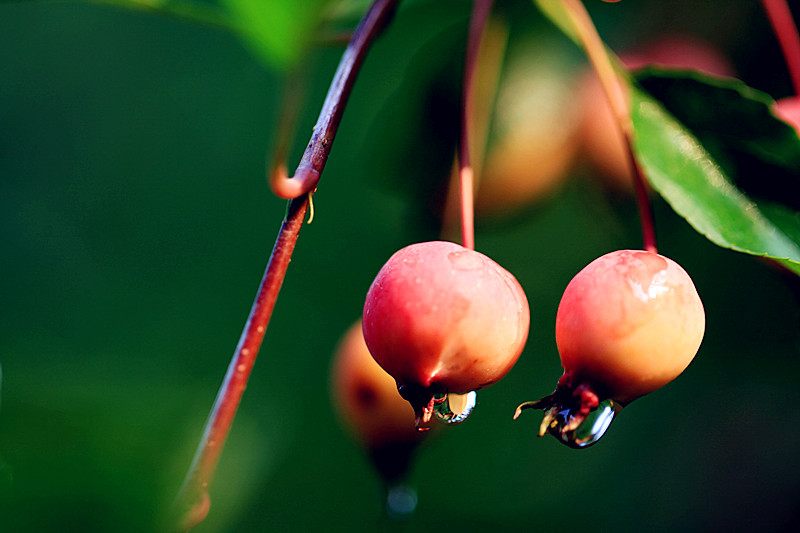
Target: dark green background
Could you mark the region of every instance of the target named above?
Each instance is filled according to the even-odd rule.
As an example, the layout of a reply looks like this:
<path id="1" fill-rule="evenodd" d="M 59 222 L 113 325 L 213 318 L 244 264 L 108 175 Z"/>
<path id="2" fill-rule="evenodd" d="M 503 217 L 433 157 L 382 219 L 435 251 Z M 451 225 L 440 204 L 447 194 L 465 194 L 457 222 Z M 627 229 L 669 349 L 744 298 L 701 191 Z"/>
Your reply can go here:
<path id="1" fill-rule="evenodd" d="M 0 3 L 0 361 L 3 373 L 0 415 L 0 531 L 148 531 L 156 529 L 180 483 L 250 307 L 286 205 L 272 196 L 264 179 L 266 154 L 274 138 L 284 77 L 259 63 L 233 34 L 167 18 L 81 3 Z M 715 248 L 658 200 L 655 205 L 660 251 L 681 263 L 693 277 L 707 309 L 707 333 L 697 358 L 677 381 L 627 407 L 600 443 L 580 452 L 536 435 L 539 419 L 533 412 L 512 423 L 515 405 L 551 392 L 561 371 L 552 334 L 558 300 L 568 280 L 590 260 L 613 249 L 640 246 L 635 208 L 628 199 L 612 198 L 585 173 L 577 172 L 556 195 L 523 213 L 477 225 L 477 246 L 517 276 L 531 301 L 531 337 L 520 361 L 503 381 L 479 393 L 479 404 L 468 423 L 438 432 L 421 450 L 412 475 L 420 502 L 407 530 L 518 531 L 783 531 L 799 517 L 800 487 L 800 338 L 797 282 L 754 258 Z M 302 233 L 261 352 L 212 488 L 212 514 L 196 531 L 374 531 L 381 514 L 380 484 L 361 451 L 339 426 L 329 402 L 328 371 L 332 350 L 342 332 L 359 316 L 365 292 L 378 269 L 395 249 L 439 234 L 420 196 L 449 164 L 452 128 L 440 123 L 457 103 L 459 68 L 469 2 L 413 2 L 375 46 L 358 81 L 315 200 L 316 218 Z M 609 45 L 625 47 L 664 27 L 703 34 L 730 51 L 744 81 L 779 98 L 790 93 L 788 74 L 756 2 L 639 2 L 605 6 L 588 2 Z M 295 160 L 313 124 L 341 51 L 328 48 L 308 58 L 309 86 L 295 144 Z M 521 1 L 497 3 L 515 14 L 515 28 L 548 32 L 532 5 Z M 437 116 L 421 109 L 422 84 L 438 72 Z M 581 57 L 564 41 L 566 57 L 577 65 Z"/>

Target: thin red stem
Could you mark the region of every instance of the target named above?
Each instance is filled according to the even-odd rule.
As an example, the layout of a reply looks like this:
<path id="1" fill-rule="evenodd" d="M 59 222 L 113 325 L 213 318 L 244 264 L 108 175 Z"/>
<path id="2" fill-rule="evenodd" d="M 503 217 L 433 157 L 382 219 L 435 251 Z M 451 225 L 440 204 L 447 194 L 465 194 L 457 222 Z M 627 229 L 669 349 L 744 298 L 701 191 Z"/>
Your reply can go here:
<path id="1" fill-rule="evenodd" d="M 474 193 L 473 188 L 474 178 L 472 166 L 462 166 L 459 170 L 460 204 L 461 232 L 461 242 L 463 247 L 473 250 L 475 246 L 474 239 Z"/>
<path id="2" fill-rule="evenodd" d="M 473 127 L 473 94 L 476 80 L 475 75 L 480 49 L 482 35 L 491 11 L 493 0 L 475 0 L 471 17 L 466 54 L 464 75 L 462 103 L 462 117 L 459 156 L 460 203 L 462 246 L 469 249 L 474 249 L 474 177 L 470 153 L 471 134 Z"/>
<path id="3" fill-rule="evenodd" d="M 800 37 L 791 12 L 786 0 L 761 0 L 764 8 L 783 53 L 790 75 L 793 84 L 795 95 L 800 96 Z"/>
<path id="4" fill-rule="evenodd" d="M 649 185 L 642 169 L 637 162 L 633 148 L 633 129 L 629 101 L 624 87 L 611 61 L 604 45 L 588 13 L 580 0 L 562 0 L 562 4 L 574 24 L 580 39 L 595 70 L 622 134 L 633 177 L 636 199 L 641 225 L 644 249 L 653 252 L 657 252 L 655 229 L 649 193 Z"/>
<path id="5" fill-rule="evenodd" d="M 649 185 L 644 176 L 643 170 L 640 167 L 630 143 L 626 143 L 628 157 L 631 166 L 634 170 L 634 188 L 636 201 L 641 227 L 643 243 L 643 249 L 657 254 L 657 248 L 654 219 L 653 215 L 649 190 Z"/>
<path id="6" fill-rule="evenodd" d="M 176 500 L 181 529 L 188 530 L 204 520 L 209 508 L 208 489 L 259 350 L 309 205 L 309 194 L 305 193 L 290 202 L 248 318 L 211 411 L 196 453 Z M 388 22 L 399 0 L 376 0 L 363 18 L 341 60 L 310 141 L 298 167 L 298 171 L 314 172 L 318 178 L 324 167 L 348 97 L 359 69 L 372 42 Z"/>

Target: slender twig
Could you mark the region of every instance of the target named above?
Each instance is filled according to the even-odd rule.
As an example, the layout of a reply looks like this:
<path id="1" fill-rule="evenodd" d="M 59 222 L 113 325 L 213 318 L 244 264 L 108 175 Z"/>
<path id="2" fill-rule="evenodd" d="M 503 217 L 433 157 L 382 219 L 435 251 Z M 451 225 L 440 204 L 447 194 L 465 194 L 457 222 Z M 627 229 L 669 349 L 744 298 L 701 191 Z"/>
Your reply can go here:
<path id="1" fill-rule="evenodd" d="M 762 0 L 763 6 L 783 53 L 794 88 L 795 95 L 800 96 L 800 37 L 791 12 L 786 0 Z"/>
<path id="2" fill-rule="evenodd" d="M 653 252 L 657 250 L 654 225 L 647 180 L 636 159 L 633 147 L 633 128 L 628 100 L 626 93 L 604 45 L 588 13 L 580 0 L 561 0 L 563 5 L 575 28 L 599 79 L 623 137 L 630 166 L 633 172 L 634 184 L 643 237 L 643 248 Z"/>
<path id="3" fill-rule="evenodd" d="M 270 184 L 275 194 L 282 198 L 289 199 L 297 198 L 314 190 L 331 148 L 332 143 L 355 79 L 355 75 L 363 60 L 367 47 L 388 21 L 399 0 L 376 0 L 353 34 L 351 41 L 344 53 L 329 90 L 309 144 L 293 177 L 282 174 L 275 174 L 270 177 Z M 285 170 L 286 167 L 278 166 L 277 171 Z"/>
<path id="4" fill-rule="evenodd" d="M 209 417 L 192 463 L 176 500 L 181 529 L 189 530 L 204 519 L 209 507 L 208 489 L 262 341 L 276 301 L 309 204 L 309 194 L 305 193 L 290 202 L 271 255 L 248 318 Z M 375 0 L 354 33 L 350 44 L 344 53 L 332 82 L 312 137 L 297 170 L 307 169 L 318 177 L 325 166 L 347 100 L 359 69 L 372 42 L 388 22 L 399 0 Z"/>
<path id="5" fill-rule="evenodd" d="M 492 8 L 493 0 L 475 0 L 471 17 L 468 39 L 464 73 L 462 104 L 462 118 L 459 157 L 461 224 L 462 246 L 469 249 L 474 249 L 474 181 L 473 170 L 470 157 L 470 136 L 473 125 L 473 95 L 475 83 L 475 73 L 479 55 L 482 35 Z"/>

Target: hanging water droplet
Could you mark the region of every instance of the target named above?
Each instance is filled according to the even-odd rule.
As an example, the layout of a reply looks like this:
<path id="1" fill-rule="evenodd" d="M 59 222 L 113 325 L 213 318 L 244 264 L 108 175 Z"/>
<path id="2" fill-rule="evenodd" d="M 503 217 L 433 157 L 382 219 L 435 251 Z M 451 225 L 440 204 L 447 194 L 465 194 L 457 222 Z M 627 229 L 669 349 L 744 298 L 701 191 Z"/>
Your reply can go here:
<path id="1" fill-rule="evenodd" d="M 406 484 L 402 483 L 389 487 L 386 500 L 386 511 L 389 517 L 396 520 L 402 520 L 407 518 L 415 510 L 418 500 L 417 494 L 414 488 Z"/>
<path id="2" fill-rule="evenodd" d="M 441 393 L 434 396 L 434 413 L 439 420 L 448 424 L 457 424 L 466 420 L 470 415 L 475 406 L 477 395 L 474 390 L 466 394 Z"/>
<path id="3" fill-rule="evenodd" d="M 622 404 L 609 399 L 600 402 L 598 406 L 591 410 L 575 429 L 570 430 L 566 429 L 575 416 L 577 409 L 569 408 L 562 409 L 552 415 L 553 421 L 549 424 L 547 431 L 563 443 L 573 448 L 585 448 L 597 442 L 605 433 L 618 412 L 622 409 Z"/>

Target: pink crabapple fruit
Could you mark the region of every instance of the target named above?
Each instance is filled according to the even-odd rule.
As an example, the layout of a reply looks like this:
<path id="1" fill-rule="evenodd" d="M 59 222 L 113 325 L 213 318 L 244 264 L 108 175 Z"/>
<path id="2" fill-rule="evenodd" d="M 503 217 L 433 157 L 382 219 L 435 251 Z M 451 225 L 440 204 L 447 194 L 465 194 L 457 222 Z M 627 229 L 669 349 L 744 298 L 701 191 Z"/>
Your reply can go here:
<path id="1" fill-rule="evenodd" d="M 410 245 L 396 252 L 380 270 L 367 293 L 363 315 L 363 334 L 370 352 L 381 367 L 394 377 L 400 394 L 413 405 L 419 429 L 430 421 L 437 402 L 447 401 L 447 395 L 473 394 L 476 390 L 499 380 L 511 369 L 522 351 L 528 336 L 530 314 L 527 299 L 521 286 L 510 273 L 486 256 L 451 242 L 435 241 Z"/>
<path id="2" fill-rule="evenodd" d="M 699 349 L 705 330 L 704 308 L 691 279 L 682 267 L 670 259 L 650 251 L 622 250 L 609 253 L 591 262 L 570 281 L 559 304 L 556 320 L 556 341 L 564 372 L 554 393 L 538 401 L 525 403 L 518 407 L 515 418 L 526 408 L 541 408 L 546 412 L 539 434 L 549 431 L 566 444 L 580 448 L 596 442 L 605 431 L 616 413 L 626 404 L 669 383 L 688 366 Z"/>
<path id="3" fill-rule="evenodd" d="M 331 368 L 331 381 L 330 386 L 333 403 L 339 418 L 345 427 L 366 449 L 375 468 L 387 483 L 393 483 L 406 474 L 413 454 L 425 434 L 416 430 L 414 411 L 398 392 L 394 379 L 379 366 L 372 357 L 363 338 L 361 320 L 357 320 L 345 333 L 337 346 Z"/>

